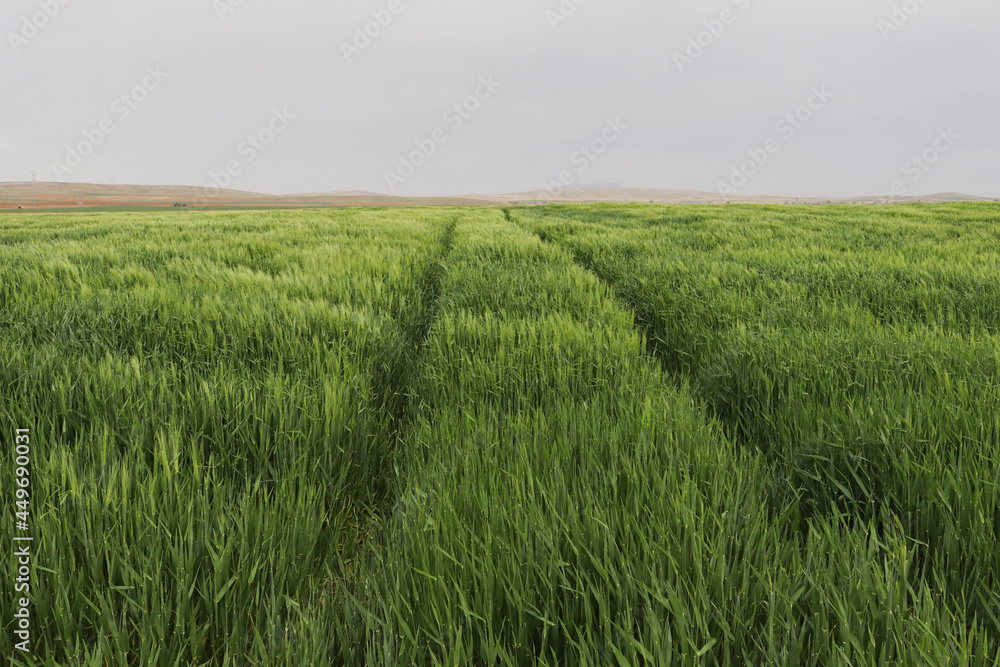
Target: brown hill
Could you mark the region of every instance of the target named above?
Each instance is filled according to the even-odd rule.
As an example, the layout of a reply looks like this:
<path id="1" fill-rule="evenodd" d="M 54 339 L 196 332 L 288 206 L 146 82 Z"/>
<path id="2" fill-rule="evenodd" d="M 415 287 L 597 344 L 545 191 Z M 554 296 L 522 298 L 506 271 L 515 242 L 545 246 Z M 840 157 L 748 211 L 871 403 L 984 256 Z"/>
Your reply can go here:
<path id="1" fill-rule="evenodd" d="M 117 185 L 71 183 L 31 182 L 0 183 L 0 209 L 15 209 L 113 207 L 172 207 L 175 203 L 215 208 L 248 207 L 273 208 L 290 207 L 371 206 L 480 206 L 499 202 L 470 197 L 398 197 L 358 191 L 335 192 L 319 194 L 275 195 L 238 190 L 183 186 Z"/>
<path id="2" fill-rule="evenodd" d="M 947 202 L 970 201 L 989 201 L 985 198 L 958 193 L 940 193 L 926 196 L 880 199 L 860 197 L 849 199 L 793 198 L 770 196 L 724 196 L 717 193 L 678 189 L 626 188 L 606 186 L 571 188 L 555 192 L 535 191 L 495 195 L 476 195 L 445 197 L 394 196 L 361 191 L 346 191 L 277 195 L 230 189 L 218 189 L 188 186 L 120 185 L 37 182 L 0 183 L 0 210 L 105 207 L 169 207 L 175 204 L 213 208 L 253 207 L 266 208 L 405 206 L 453 206 L 526 205 L 559 202 L 577 203 L 608 202 L 616 203 L 647 202 L 670 204 L 709 204 L 742 203 L 781 204 Z"/>

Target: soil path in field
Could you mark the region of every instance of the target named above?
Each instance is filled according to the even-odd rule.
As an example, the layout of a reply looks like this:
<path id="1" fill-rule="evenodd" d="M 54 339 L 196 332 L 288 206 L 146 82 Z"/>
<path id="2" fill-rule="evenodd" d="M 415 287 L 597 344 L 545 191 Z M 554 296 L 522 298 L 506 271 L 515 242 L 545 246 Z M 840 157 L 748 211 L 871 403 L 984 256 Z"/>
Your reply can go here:
<path id="1" fill-rule="evenodd" d="M 424 345 L 440 310 L 441 287 L 444 271 L 444 263 L 451 252 L 459 215 L 444 227 L 437 251 L 429 262 L 419 289 L 420 306 L 407 315 L 397 342 L 386 349 L 384 357 L 377 362 L 371 388 L 379 398 L 379 412 L 388 421 L 389 459 L 383 467 L 372 507 L 366 508 L 366 516 L 377 520 L 393 497 L 397 484 L 393 477 L 394 468 L 392 461 L 399 445 L 406 437 L 414 413 L 412 406 L 414 397 L 412 386 L 420 367 Z M 363 527 L 362 536 L 371 532 Z"/>

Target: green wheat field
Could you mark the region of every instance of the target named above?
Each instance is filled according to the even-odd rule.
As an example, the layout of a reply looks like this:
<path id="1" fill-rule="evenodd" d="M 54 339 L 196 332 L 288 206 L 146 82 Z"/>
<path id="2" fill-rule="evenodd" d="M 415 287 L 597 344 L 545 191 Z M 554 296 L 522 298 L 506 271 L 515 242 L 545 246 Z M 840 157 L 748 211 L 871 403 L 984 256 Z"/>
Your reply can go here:
<path id="1" fill-rule="evenodd" d="M 2 544 L 13 544 L 15 429 L 31 429 L 32 664 L 105 666 L 278 665 L 733 665 L 1000 665 L 1000 204 L 865 206 L 551 205 L 536 207 L 9 215 L 0 217 L 0 435 L 4 451 Z M 1 578 L 3 664 L 28 664 L 13 650 L 14 577 Z"/>

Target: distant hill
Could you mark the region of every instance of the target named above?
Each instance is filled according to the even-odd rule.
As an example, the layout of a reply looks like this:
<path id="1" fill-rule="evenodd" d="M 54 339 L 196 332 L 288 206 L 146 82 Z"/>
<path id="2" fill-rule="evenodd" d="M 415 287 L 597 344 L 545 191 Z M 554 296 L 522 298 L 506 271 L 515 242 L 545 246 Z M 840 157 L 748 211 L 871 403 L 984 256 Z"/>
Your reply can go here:
<path id="1" fill-rule="evenodd" d="M 805 198 L 774 196 L 724 195 L 714 192 L 674 189 L 647 189 L 595 187 L 565 188 L 552 192 L 544 190 L 497 195 L 493 197 L 512 203 L 576 202 L 580 203 L 601 202 L 648 202 L 670 204 L 697 204 L 748 203 L 775 204 L 790 203 L 803 204 L 846 203 L 887 203 L 926 202 L 989 201 L 993 199 L 958 193 L 944 193 L 915 197 L 902 197 L 887 199 L 874 197 L 834 198 L 815 197 Z"/>
<path id="2" fill-rule="evenodd" d="M 509 201 L 599 202 L 707 203 L 743 202 L 752 203 L 783 203 L 787 201 L 805 201 L 784 197 L 742 196 L 724 196 L 712 192 L 672 189 L 653 189 L 594 187 L 579 187 L 551 192 L 544 190 L 499 195 L 499 198 Z"/>
<path id="3" fill-rule="evenodd" d="M 199 195 L 230 199 L 251 199 L 269 197 L 266 195 L 248 191 L 187 186 L 121 185 L 45 182 L 9 182 L 0 184 L 0 199 L 20 198 L 51 199 L 59 199 L 88 196 L 145 197 L 170 198 L 193 198 Z"/>
<path id="4" fill-rule="evenodd" d="M 625 188 L 610 186 L 577 187 L 551 192 L 545 190 L 494 195 L 473 195 L 446 197 L 395 196 L 355 190 L 285 195 L 276 195 L 231 189 L 218 189 L 179 185 L 170 186 L 35 182 L 0 183 L 0 209 L 34 208 L 125 207 L 166 207 L 177 203 L 211 208 L 255 207 L 259 208 L 353 206 L 468 206 L 541 204 L 553 202 L 585 203 L 596 202 L 649 202 L 671 204 L 705 204 L 748 203 L 781 204 L 946 202 L 987 201 L 991 199 L 959 193 L 940 193 L 926 196 L 885 199 L 862 197 L 848 199 L 796 198 L 773 196 L 725 196 L 712 192 L 675 189 Z"/>
<path id="5" fill-rule="evenodd" d="M 917 201 L 940 202 L 980 201 L 994 201 L 997 199 L 959 193 L 937 193 L 930 195 L 906 198 Z"/>
<path id="6" fill-rule="evenodd" d="M 100 184 L 36 182 L 0 183 L 0 209 L 33 209 L 107 207 L 171 207 L 175 204 L 213 208 L 251 207 L 268 208 L 291 207 L 368 206 L 479 206 L 498 203 L 471 197 L 399 197 L 360 191 L 346 191 L 312 194 L 277 195 L 230 189 L 219 189 L 189 186 L 112 185 Z"/>
<path id="7" fill-rule="evenodd" d="M 335 191 L 316 193 L 298 193 L 286 195 L 279 195 L 282 197 L 294 198 L 307 197 L 376 197 L 387 196 L 368 191 L 358 190 L 351 190 L 349 191 Z"/>

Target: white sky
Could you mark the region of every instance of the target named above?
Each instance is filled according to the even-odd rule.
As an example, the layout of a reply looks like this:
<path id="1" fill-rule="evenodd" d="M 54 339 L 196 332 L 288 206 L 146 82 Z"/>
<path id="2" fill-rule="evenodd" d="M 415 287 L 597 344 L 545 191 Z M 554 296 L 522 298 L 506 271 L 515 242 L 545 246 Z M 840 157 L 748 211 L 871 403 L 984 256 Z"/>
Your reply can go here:
<path id="1" fill-rule="evenodd" d="M 318 0 L 169 0 L 4 0 L 0 8 L 0 181 L 36 180 L 205 185 L 231 161 L 238 167 L 230 187 L 274 193 L 313 192 L 360 189 L 389 193 L 386 174 L 439 127 L 448 139 L 395 187 L 398 195 L 493 193 L 538 189 L 567 170 L 574 183 L 713 190 L 771 137 L 779 148 L 740 185 L 739 193 L 829 197 L 870 196 L 898 182 L 911 195 L 953 191 L 1000 197 L 1000 0 L 576 0 L 396 0 L 401 11 L 350 63 L 341 47 L 393 0 L 322 1 Z M 789 137 L 775 124 L 808 100 L 812 86 L 824 87 L 834 95 Z M 491 76 L 502 85 L 456 128 L 443 115 Z M 156 66 L 169 75 L 124 117 L 119 98 L 143 82 L 145 69 Z M 88 142 L 105 118 L 115 127 L 71 172 L 57 174 L 56 162 L 68 165 L 67 148 Z M 296 116 L 256 155 L 240 143 L 268 127 L 276 108 Z M 620 137 L 592 161 L 575 151 L 599 137 L 609 118 L 627 124 Z M 703 33 L 704 51 L 680 70 L 674 57 L 726 10 L 731 12 L 718 36 Z M 890 21 L 895 7 L 916 10 L 888 39 L 878 21 Z M 576 10 L 553 29 L 552 17 L 561 5 Z M 933 164 L 904 163 L 927 150 Z M 937 143 L 935 139 L 950 128 L 952 140 Z"/>

